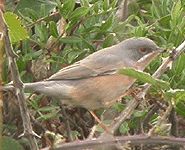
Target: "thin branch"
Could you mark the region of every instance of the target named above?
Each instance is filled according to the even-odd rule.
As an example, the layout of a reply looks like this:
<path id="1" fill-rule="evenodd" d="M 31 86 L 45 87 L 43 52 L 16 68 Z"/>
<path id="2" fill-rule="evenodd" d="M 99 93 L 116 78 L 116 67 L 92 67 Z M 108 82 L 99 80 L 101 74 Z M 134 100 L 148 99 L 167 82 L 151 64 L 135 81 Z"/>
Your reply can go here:
<path id="1" fill-rule="evenodd" d="M 171 131 L 170 132 L 172 136 L 177 137 L 178 135 L 178 120 L 175 110 L 174 106 L 171 111 L 169 116 L 169 120 L 171 123 Z"/>
<path id="2" fill-rule="evenodd" d="M 161 126 L 164 121 L 165 121 L 167 117 L 170 113 L 172 109 L 172 105 L 170 101 L 169 103 L 169 106 L 166 111 L 165 113 L 158 122 L 157 124 L 152 127 L 149 131 L 148 135 L 151 136 L 155 133 L 156 129 Z"/>
<path id="3" fill-rule="evenodd" d="M 52 17 L 56 17 L 60 15 L 60 13 L 58 12 L 56 12 L 52 14 L 42 18 L 38 20 L 33 23 L 26 26 L 27 29 L 34 26 L 36 24 L 38 24 L 47 19 Z"/>
<path id="4" fill-rule="evenodd" d="M 160 107 L 158 103 L 147 113 L 147 117 L 146 115 L 144 122 L 143 120 L 143 127 L 145 130 L 148 126 L 149 129 L 149 122 L 153 115 L 158 111 Z"/>
<path id="5" fill-rule="evenodd" d="M 64 123 L 66 124 L 67 130 L 66 128 L 67 132 L 68 140 L 69 142 L 73 141 L 73 140 L 70 127 L 68 117 L 67 119 L 67 115 L 63 105 L 61 101 L 59 101 L 58 104 L 60 107 L 63 117 Z"/>
<path id="6" fill-rule="evenodd" d="M 27 137 L 29 141 L 31 149 L 33 150 L 37 150 L 38 148 L 37 143 L 34 136 L 36 135 L 32 129 L 28 108 L 27 108 L 25 96 L 23 90 L 23 84 L 20 78 L 16 63 L 16 58 L 18 57 L 13 51 L 12 45 L 11 45 L 8 32 L 8 28 L 4 20 L 2 11 L 0 9 L 0 30 L 2 33 L 3 34 L 4 46 L 9 62 L 9 66 L 11 71 L 13 83 L 14 83 L 16 94 L 18 98 L 19 106 L 23 122 L 24 131 L 23 135 Z"/>
<path id="7" fill-rule="evenodd" d="M 2 89 L 0 89 L 0 149 L 2 149 L 2 138 L 3 124 L 3 110 L 2 112 L 3 108 L 3 99 L 2 101 L 3 96 Z M 3 35 L 1 32 L 0 37 L 0 86 L 2 86 L 2 78 L 3 64 Z"/>
<path id="8" fill-rule="evenodd" d="M 125 0 L 123 4 L 123 6 L 122 10 L 123 8 L 122 13 L 122 18 L 121 19 L 123 23 L 126 19 L 128 14 L 128 0 Z"/>
<path id="9" fill-rule="evenodd" d="M 54 149 L 55 150 L 66 150 L 87 149 L 98 149 L 102 148 L 106 149 L 106 148 L 110 149 L 110 147 L 117 147 L 118 145 L 120 146 L 128 143 L 134 145 L 145 144 L 154 144 L 158 145 L 161 144 L 166 145 L 181 146 L 181 147 L 185 146 L 185 138 L 181 138 L 163 137 L 159 137 L 144 135 L 136 135 L 132 136 L 128 136 L 116 137 L 111 137 L 107 139 L 99 140 L 91 140 L 79 141 L 71 143 L 65 144 Z M 49 148 L 45 148 L 41 150 L 49 150 Z"/>

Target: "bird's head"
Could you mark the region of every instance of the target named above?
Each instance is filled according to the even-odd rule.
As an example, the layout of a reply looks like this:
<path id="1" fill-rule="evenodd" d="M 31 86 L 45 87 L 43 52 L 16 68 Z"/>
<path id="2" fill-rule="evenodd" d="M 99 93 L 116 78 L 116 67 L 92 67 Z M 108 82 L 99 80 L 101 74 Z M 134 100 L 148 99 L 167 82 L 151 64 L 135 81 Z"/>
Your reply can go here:
<path id="1" fill-rule="evenodd" d="M 131 38 L 126 40 L 119 44 L 124 47 L 124 51 L 121 52 L 126 53 L 127 53 L 126 58 L 124 59 L 129 59 L 130 63 L 131 61 L 132 66 L 137 66 L 135 67 L 141 70 L 143 70 L 157 55 L 163 52 L 164 52 L 164 50 L 158 47 L 152 40 L 142 37 L 138 38 Z"/>

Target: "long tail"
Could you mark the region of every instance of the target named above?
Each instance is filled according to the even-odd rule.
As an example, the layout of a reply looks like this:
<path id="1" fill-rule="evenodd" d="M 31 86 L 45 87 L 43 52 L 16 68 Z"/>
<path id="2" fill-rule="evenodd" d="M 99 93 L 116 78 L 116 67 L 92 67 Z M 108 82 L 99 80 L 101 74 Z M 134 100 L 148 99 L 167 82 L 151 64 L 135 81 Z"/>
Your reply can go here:
<path id="1" fill-rule="evenodd" d="M 24 83 L 24 90 L 27 91 L 32 92 L 36 92 L 43 93 L 49 96 L 53 96 L 58 97 L 64 99 L 69 99 L 70 95 L 70 91 L 73 86 L 72 86 L 70 82 L 64 81 L 40 81 L 42 82 L 28 83 Z M 2 87 L 3 92 L 4 91 L 13 91 L 15 89 L 13 85 L 8 84 Z"/>
<path id="2" fill-rule="evenodd" d="M 37 92 L 36 88 L 37 90 L 38 88 L 38 84 L 39 86 L 38 82 L 34 83 L 24 83 L 23 87 L 24 89 L 24 90 L 32 92 Z M 8 84 L 2 87 L 3 92 L 4 91 L 11 91 L 15 90 L 15 88 L 12 84 Z"/>
<path id="3" fill-rule="evenodd" d="M 12 85 L 6 84 L 8 85 L 2 86 L 2 91 L 13 91 L 14 90 L 14 86 Z"/>

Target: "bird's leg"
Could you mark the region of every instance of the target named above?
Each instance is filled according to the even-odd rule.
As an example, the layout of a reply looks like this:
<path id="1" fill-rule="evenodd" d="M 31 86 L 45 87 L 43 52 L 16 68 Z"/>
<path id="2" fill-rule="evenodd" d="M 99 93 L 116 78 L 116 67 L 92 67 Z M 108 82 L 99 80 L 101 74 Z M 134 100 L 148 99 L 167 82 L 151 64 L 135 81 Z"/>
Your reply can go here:
<path id="1" fill-rule="evenodd" d="M 103 121 L 99 120 L 99 119 L 95 114 L 93 111 L 89 110 L 89 111 L 91 114 L 100 125 L 107 133 L 110 133 L 110 131 L 108 127 L 101 122 Z"/>

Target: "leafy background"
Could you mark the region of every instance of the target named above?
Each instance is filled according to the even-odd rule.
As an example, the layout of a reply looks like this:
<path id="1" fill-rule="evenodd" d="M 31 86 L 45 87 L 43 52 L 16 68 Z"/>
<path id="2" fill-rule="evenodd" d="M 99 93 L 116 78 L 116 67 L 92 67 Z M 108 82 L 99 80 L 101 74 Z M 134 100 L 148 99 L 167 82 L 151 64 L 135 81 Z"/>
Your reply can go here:
<path id="1" fill-rule="evenodd" d="M 133 37 L 146 37 L 151 39 L 160 47 L 171 50 L 179 45 L 184 41 L 185 33 L 184 0 L 128 0 L 126 12 L 123 17 L 123 1 L 119 0 L 63 0 L 61 3 L 60 0 L 21 0 L 17 3 L 9 0 L 6 4 L 7 13 L 3 14 L 9 29 L 10 36 L 14 51 L 20 56 L 17 62 L 20 75 L 23 82 L 32 82 L 41 80 L 48 77 L 60 69 L 82 59 L 92 53 L 120 42 L 125 39 Z M 173 100 L 176 113 L 179 120 L 179 132 L 178 136 L 184 137 L 185 131 L 184 127 L 185 107 L 184 103 L 185 75 L 185 56 L 184 52 L 173 64 L 171 68 L 166 71 L 161 78 L 164 81 L 168 82 L 171 89 L 178 89 L 183 92 L 179 95 L 170 95 L 174 92 L 167 91 L 164 97 L 156 88 L 152 88 L 148 95 L 148 101 L 144 104 L 142 110 L 135 110 L 132 118 L 120 127 L 119 134 L 136 134 L 138 130 L 138 124 L 140 118 L 143 122 L 147 114 L 153 107 L 155 103 L 163 105 L 153 116 L 150 121 L 150 127 L 145 129 L 147 133 L 149 128 L 157 123 L 168 105 L 167 100 Z M 40 148 L 46 147 L 54 143 L 57 145 L 62 139 L 66 139 L 65 126 L 63 123 L 59 107 L 57 105 L 57 101 L 42 95 L 27 93 L 27 102 L 30 112 L 34 119 L 38 122 L 35 129 L 37 134 L 42 135 L 42 139 L 39 144 Z M 30 148 L 25 138 L 17 139 L 21 132 L 21 119 L 15 98 L 11 93 L 6 93 L 4 97 L 8 97 L 8 101 L 4 101 L 4 120 L 3 135 L 6 136 L 12 135 L 14 139 L 18 140 L 26 150 Z M 66 110 L 71 119 L 70 124 L 72 129 L 73 139 L 83 139 L 87 138 L 91 128 L 94 124 L 94 120 L 90 116 L 87 110 L 80 108 L 69 108 L 66 105 Z M 97 114 L 105 117 L 105 124 L 110 124 L 115 116 L 117 114 L 124 109 L 126 104 L 130 97 L 127 97 L 118 103 L 111 106 L 109 110 L 105 109 L 100 109 Z M 151 74 L 160 66 L 162 59 L 168 57 L 169 53 L 164 53 L 160 58 L 156 58 L 144 71 Z M 3 80 L 6 84 L 11 81 L 11 76 L 8 67 L 8 63 L 5 57 L 3 76 Z M 166 136 L 169 131 L 169 119 L 167 119 L 157 134 Z M 79 109 L 83 113 L 88 117 L 80 123 L 75 121 L 75 116 Z M 137 81 L 136 86 L 145 83 L 142 81 Z M 102 132 L 102 129 L 98 127 L 97 133 Z M 77 114 L 80 118 L 82 114 Z"/>

